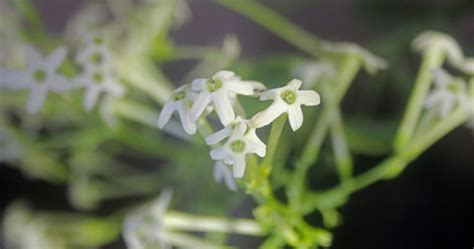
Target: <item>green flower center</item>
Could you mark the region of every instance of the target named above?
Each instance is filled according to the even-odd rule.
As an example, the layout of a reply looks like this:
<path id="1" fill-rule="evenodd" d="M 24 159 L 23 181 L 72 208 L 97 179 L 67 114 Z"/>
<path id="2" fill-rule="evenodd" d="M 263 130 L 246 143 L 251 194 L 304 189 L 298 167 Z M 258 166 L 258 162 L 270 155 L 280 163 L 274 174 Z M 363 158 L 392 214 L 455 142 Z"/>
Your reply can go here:
<path id="1" fill-rule="evenodd" d="M 46 78 L 46 73 L 44 71 L 40 70 L 36 70 L 33 74 L 34 79 L 38 82 L 43 82 Z"/>
<path id="2" fill-rule="evenodd" d="M 245 143 L 241 140 L 235 140 L 237 141 L 233 141 L 230 145 L 230 147 L 233 152 L 240 153 L 244 151 L 245 147 Z"/>
<path id="3" fill-rule="evenodd" d="M 178 101 L 184 99 L 186 96 L 186 91 L 184 90 L 183 90 L 176 92 L 173 96 L 173 100 L 176 101 Z"/>
<path id="4" fill-rule="evenodd" d="M 92 80 L 96 83 L 101 83 L 103 80 L 103 75 L 101 73 L 97 72 L 92 75 Z"/>
<path id="5" fill-rule="evenodd" d="M 295 103 L 296 99 L 296 95 L 294 91 L 290 90 L 286 90 L 282 92 L 281 92 L 280 96 L 286 103 L 290 105 L 294 103 Z"/>
<path id="6" fill-rule="evenodd" d="M 220 80 L 214 79 L 209 79 L 207 83 L 207 87 L 209 92 L 213 92 L 221 88 L 222 86 L 222 82 Z"/>
<path id="7" fill-rule="evenodd" d="M 91 55 L 89 59 L 91 63 L 96 64 L 100 64 L 103 60 L 103 59 L 100 53 L 95 53 Z"/>
<path id="8" fill-rule="evenodd" d="M 452 93 L 458 94 L 456 93 L 458 93 L 462 90 L 460 85 L 456 82 L 452 82 L 447 85 L 447 89 Z"/>

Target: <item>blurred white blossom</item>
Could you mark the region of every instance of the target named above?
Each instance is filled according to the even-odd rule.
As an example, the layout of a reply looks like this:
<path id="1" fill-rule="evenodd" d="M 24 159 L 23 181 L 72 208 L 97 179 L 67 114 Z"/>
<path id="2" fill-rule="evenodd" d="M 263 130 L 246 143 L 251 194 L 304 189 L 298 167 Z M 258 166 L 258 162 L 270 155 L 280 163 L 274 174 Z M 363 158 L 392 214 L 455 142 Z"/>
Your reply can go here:
<path id="1" fill-rule="evenodd" d="M 42 105 L 49 91 L 58 92 L 63 92 L 71 89 L 72 85 L 65 77 L 57 72 L 65 57 L 67 52 L 65 48 L 61 47 L 56 49 L 48 56 L 43 58 L 36 49 L 31 46 L 25 46 L 26 62 L 26 68 L 22 70 L 12 70 L 4 68 L 0 72 L 0 79 L 3 79 L 3 86 L 9 89 L 30 89 L 30 93 L 27 105 L 27 109 L 30 113 L 34 113 L 38 111 Z"/>
<path id="2" fill-rule="evenodd" d="M 438 69 L 433 72 L 434 88 L 429 95 L 425 98 L 425 107 L 429 109 L 434 108 L 441 117 L 445 117 L 458 105 L 462 108 L 468 108 L 470 103 L 467 93 L 466 84 L 464 80 L 460 78 L 457 78 L 452 76 L 442 69 Z"/>
<path id="3" fill-rule="evenodd" d="M 229 168 L 230 165 L 225 164 L 223 161 L 216 161 L 214 165 L 214 179 L 217 183 L 224 182 L 228 189 L 233 191 L 237 190 L 237 186 L 235 182 L 233 177 L 232 172 Z"/>
<path id="4" fill-rule="evenodd" d="M 325 77 L 330 78 L 334 77 L 336 75 L 336 71 L 334 67 L 327 61 L 314 61 L 312 62 L 308 62 L 299 67 L 295 71 L 295 75 L 302 80 L 303 84 L 303 88 L 309 89 L 313 88 L 315 83 L 321 79 Z"/>
<path id="5" fill-rule="evenodd" d="M 163 233 L 163 217 L 168 207 L 171 200 L 171 190 L 163 190 L 159 197 L 156 200 L 149 204 L 132 211 L 125 219 L 122 233 L 128 249 L 163 248 L 161 249 L 172 248 L 168 244 L 166 237 Z"/>
<path id="6" fill-rule="evenodd" d="M 253 124 L 257 128 L 265 126 L 271 123 L 283 113 L 288 113 L 289 122 L 292 129 L 294 131 L 298 130 L 301 126 L 303 122 L 303 114 L 301 109 L 301 105 L 312 106 L 318 105 L 320 102 L 320 98 L 319 94 L 312 90 L 299 90 L 302 83 L 300 80 L 294 79 L 287 84 L 287 86 L 275 89 L 271 89 L 264 92 L 260 97 L 261 101 L 273 99 L 273 103 L 268 108 L 261 112 L 256 114 L 252 119 Z"/>

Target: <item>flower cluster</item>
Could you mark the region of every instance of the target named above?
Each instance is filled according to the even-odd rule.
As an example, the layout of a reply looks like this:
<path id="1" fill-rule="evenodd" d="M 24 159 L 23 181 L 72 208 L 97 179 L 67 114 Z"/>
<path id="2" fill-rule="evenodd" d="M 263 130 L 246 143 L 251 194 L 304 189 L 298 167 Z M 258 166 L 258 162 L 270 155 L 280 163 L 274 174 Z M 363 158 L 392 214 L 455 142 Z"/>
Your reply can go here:
<path id="1" fill-rule="evenodd" d="M 29 96 L 27 106 L 28 113 L 37 113 L 45 101 L 49 92 L 58 93 L 66 92 L 74 89 L 81 88 L 85 89 L 84 106 L 85 110 L 91 110 L 95 105 L 100 94 L 104 92 L 113 97 L 120 97 L 125 93 L 125 89 L 119 84 L 117 79 L 113 74 L 113 67 L 111 63 L 110 53 L 101 39 L 96 36 L 91 36 L 87 39 L 85 48 L 78 52 L 76 60 L 80 66 L 80 72 L 73 78 L 66 78 L 60 71 L 61 66 L 67 58 L 67 49 L 63 47 L 57 48 L 47 56 L 42 56 L 33 46 L 25 46 L 24 51 L 26 64 L 24 68 L 20 69 L 4 68 L 0 66 L 0 87 L 12 90 L 16 90 L 29 89 Z"/>
<path id="2" fill-rule="evenodd" d="M 228 175 L 226 165 L 233 165 L 233 177 L 239 178 L 244 175 L 246 164 L 246 158 L 248 154 L 256 154 L 263 158 L 266 153 L 266 146 L 257 135 L 256 129 L 267 126 L 284 113 L 288 114 L 290 125 L 294 132 L 299 129 L 303 122 L 303 114 L 300 105 L 313 106 L 320 104 L 319 94 L 312 90 L 299 90 L 303 82 L 295 79 L 291 81 L 284 87 L 267 90 L 262 83 L 244 80 L 230 71 L 219 71 L 208 79 L 196 79 L 191 83 L 177 88 L 162 109 L 157 122 L 159 128 L 163 128 L 174 112 L 178 113 L 184 130 L 191 135 L 196 133 L 197 128 L 196 124 L 199 119 L 204 118 L 214 111 L 224 128 L 207 137 L 205 142 L 213 147 L 210 153 L 211 159 L 216 160 L 215 173 L 216 180 L 224 180 L 230 189 L 235 189 L 235 185 Z M 238 99 L 238 95 L 258 97 L 261 101 L 272 100 L 272 104 L 266 109 L 247 119 L 235 113 L 241 106 Z"/>

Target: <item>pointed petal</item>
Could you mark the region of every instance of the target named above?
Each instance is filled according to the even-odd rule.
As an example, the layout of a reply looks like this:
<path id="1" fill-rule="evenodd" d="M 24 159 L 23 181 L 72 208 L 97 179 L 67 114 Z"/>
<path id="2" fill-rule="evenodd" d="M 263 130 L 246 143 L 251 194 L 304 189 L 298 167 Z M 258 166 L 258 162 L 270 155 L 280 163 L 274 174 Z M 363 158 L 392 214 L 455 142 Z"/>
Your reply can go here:
<path id="1" fill-rule="evenodd" d="M 190 117 L 192 122 L 196 122 L 197 120 L 201 115 L 209 104 L 211 100 L 209 93 L 205 91 L 201 91 L 196 98 L 189 112 Z"/>
<path id="2" fill-rule="evenodd" d="M 227 81 L 224 83 L 226 88 L 230 91 L 234 92 L 238 94 L 245 95 L 253 95 L 254 93 L 254 89 L 252 85 L 248 83 L 240 81 Z"/>
<path id="3" fill-rule="evenodd" d="M 308 106 L 315 106 L 320 104 L 320 95 L 316 92 L 312 90 L 302 90 L 297 92 L 297 100 L 300 104 Z"/>
<path id="4" fill-rule="evenodd" d="M 233 191 L 237 190 L 237 187 L 234 180 L 232 173 L 228 167 L 228 166 L 221 162 L 220 166 L 219 164 L 220 176 L 221 180 L 220 181 L 223 179 L 226 185 L 229 190 Z"/>
<path id="5" fill-rule="evenodd" d="M 214 169 L 213 174 L 215 182 L 220 183 L 222 181 L 223 177 L 223 167 L 224 165 L 222 161 L 216 161 L 216 163 L 214 165 Z"/>
<path id="6" fill-rule="evenodd" d="M 168 101 L 163 107 L 158 118 L 157 122 L 157 126 L 161 129 L 163 129 L 163 128 L 167 122 L 168 122 L 172 115 L 175 110 L 175 103 L 172 101 Z"/>
<path id="7" fill-rule="evenodd" d="M 57 48 L 45 59 L 46 67 L 52 71 L 55 71 L 62 63 L 67 53 L 67 49 L 65 47 L 61 47 Z"/>
<path id="8" fill-rule="evenodd" d="M 224 128 L 220 130 L 209 136 L 205 138 L 206 142 L 208 145 L 212 145 L 217 143 L 228 137 L 232 134 L 232 130 L 229 128 Z"/>
<path id="9" fill-rule="evenodd" d="M 222 70 L 218 72 L 213 75 L 212 78 L 213 78 L 220 79 L 218 80 L 224 81 L 229 78 L 235 75 L 234 72 L 225 70 Z"/>
<path id="10" fill-rule="evenodd" d="M 191 120 L 188 114 L 188 111 L 184 108 L 186 108 L 182 101 L 181 100 L 180 105 L 177 109 L 183 128 L 187 134 L 192 135 L 196 133 L 196 125 Z"/>
<path id="11" fill-rule="evenodd" d="M 221 122 L 224 126 L 226 126 L 230 124 L 235 118 L 235 114 L 228 96 L 226 91 L 223 89 L 219 89 L 211 95 L 212 100 L 213 100 L 217 115 L 218 115 Z"/>
<path id="12" fill-rule="evenodd" d="M 263 157 L 266 155 L 266 145 L 257 141 L 246 141 L 246 152 L 249 153 L 256 153 L 258 156 Z"/>
<path id="13" fill-rule="evenodd" d="M 288 106 L 278 101 L 274 101 L 268 108 L 263 111 L 256 114 L 251 120 L 252 127 L 256 128 L 260 128 L 269 124 L 275 120 L 277 118 L 283 113 L 288 111 Z"/>
<path id="14" fill-rule="evenodd" d="M 300 86 L 301 88 L 302 82 L 303 81 L 296 79 L 294 79 L 290 81 L 287 85 L 289 87 L 293 90 L 295 91 L 299 90 Z"/>
<path id="15" fill-rule="evenodd" d="M 292 105 L 289 107 L 288 114 L 289 121 L 292 129 L 294 131 L 298 130 L 301 126 L 303 122 L 303 114 L 300 106 L 298 105 Z"/>
<path id="16" fill-rule="evenodd" d="M 90 111 L 95 105 L 99 97 L 101 90 L 97 87 L 93 86 L 89 86 L 86 90 L 83 103 L 83 106 L 86 111 Z"/>
<path id="17" fill-rule="evenodd" d="M 26 45 L 24 48 L 24 49 L 26 56 L 27 68 L 30 69 L 38 68 L 38 67 L 42 66 L 43 62 L 41 54 L 32 46 L 30 45 Z"/>
<path id="18" fill-rule="evenodd" d="M 221 146 L 223 147 L 216 148 L 211 150 L 210 155 L 213 160 L 229 160 L 229 155 L 227 149 L 226 150 L 225 146 Z"/>
<path id="19" fill-rule="evenodd" d="M 2 68 L 0 68 L 0 84 L 1 84 L 6 87 L 6 88 L 15 90 L 19 89 L 23 89 L 29 87 L 31 79 L 28 74 L 22 71 L 11 70 Z"/>
<path id="20" fill-rule="evenodd" d="M 34 85 L 31 90 L 27 105 L 27 111 L 30 113 L 34 113 L 38 112 L 45 100 L 46 96 L 48 92 L 48 89 L 46 84 L 37 84 L 39 85 Z"/>
<path id="21" fill-rule="evenodd" d="M 203 78 L 201 79 L 197 79 L 193 80 L 191 84 L 192 84 L 192 90 L 197 91 L 199 91 L 205 89 L 207 81 L 209 80 L 207 79 L 203 79 Z"/>
<path id="22" fill-rule="evenodd" d="M 278 94 L 278 90 L 276 89 L 272 89 L 265 91 L 263 93 L 262 92 L 259 99 L 262 101 L 273 99 L 275 99 L 276 98 Z"/>
<path id="23" fill-rule="evenodd" d="M 241 155 L 235 156 L 234 155 L 233 162 L 233 173 L 235 178 L 239 178 L 243 177 L 244 173 L 245 173 L 246 163 L 245 161 L 246 155 L 242 154 Z"/>

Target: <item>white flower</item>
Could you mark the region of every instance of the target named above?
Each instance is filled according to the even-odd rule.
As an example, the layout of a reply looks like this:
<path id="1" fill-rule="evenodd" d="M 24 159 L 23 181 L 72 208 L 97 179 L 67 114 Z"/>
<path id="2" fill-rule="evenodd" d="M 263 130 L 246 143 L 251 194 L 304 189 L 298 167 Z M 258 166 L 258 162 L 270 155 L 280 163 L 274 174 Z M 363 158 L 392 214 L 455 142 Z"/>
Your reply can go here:
<path id="1" fill-rule="evenodd" d="M 462 51 L 458 43 L 454 39 L 447 35 L 439 32 L 431 31 L 426 31 L 417 36 L 412 42 L 412 46 L 415 51 L 423 51 L 429 48 L 438 47 L 443 50 L 447 57 L 447 60 L 453 65 L 457 66 L 463 64 L 464 56 Z"/>
<path id="2" fill-rule="evenodd" d="M 196 98 L 190 111 L 190 117 L 193 122 L 197 121 L 208 105 L 212 102 L 219 117 L 223 125 L 226 126 L 235 119 L 235 115 L 229 93 L 234 93 L 244 95 L 254 95 L 254 90 L 253 85 L 245 81 L 241 81 L 239 77 L 235 76 L 233 72 L 227 71 L 219 71 L 209 79 L 197 79 L 192 82 L 192 89 L 200 92 Z"/>
<path id="3" fill-rule="evenodd" d="M 237 190 L 237 186 L 233 178 L 231 170 L 228 167 L 223 161 L 217 161 L 214 165 L 214 180 L 219 183 L 223 181 L 226 185 L 228 189 L 233 191 Z"/>
<path id="4" fill-rule="evenodd" d="M 465 81 L 462 79 L 453 77 L 445 71 L 441 69 L 438 69 L 433 72 L 433 75 L 435 86 L 434 90 L 426 97 L 425 102 L 425 107 L 429 109 L 430 108 L 436 108 L 435 110 L 439 111 L 439 116 L 444 117 L 458 104 L 462 108 L 468 108 L 470 104 L 469 103 L 469 99 L 466 93 L 467 91 Z"/>
<path id="5" fill-rule="evenodd" d="M 91 67 L 87 67 L 80 76 L 75 79 L 77 85 L 85 88 L 85 94 L 83 104 L 85 110 L 88 111 L 92 109 L 95 105 L 99 97 L 102 93 L 106 93 L 108 96 L 112 96 L 117 98 L 122 97 L 125 93 L 125 89 L 122 85 L 117 82 L 118 80 L 113 74 L 110 70 L 102 70 L 99 67 L 95 68 Z"/>
<path id="6" fill-rule="evenodd" d="M 300 80 L 294 79 L 284 87 L 268 90 L 260 96 L 260 100 L 264 101 L 265 100 L 273 99 L 273 103 L 268 108 L 261 112 L 256 114 L 252 119 L 253 124 L 257 128 L 265 126 L 271 123 L 283 113 L 288 113 L 289 122 L 292 129 L 294 131 L 298 130 L 301 126 L 303 122 L 303 114 L 301 109 L 301 105 L 312 106 L 317 106 L 320 102 L 320 98 L 319 94 L 312 90 L 299 90 L 302 83 Z"/>
<path id="7" fill-rule="evenodd" d="M 351 54 L 358 57 L 362 64 L 365 70 L 370 74 L 375 74 L 380 70 L 388 68 L 388 63 L 383 59 L 373 54 L 369 51 L 355 44 L 343 42 L 338 43 L 322 43 L 323 49 L 329 52 L 337 54 Z"/>
<path id="8" fill-rule="evenodd" d="M 118 81 L 113 72 L 113 67 L 110 53 L 105 45 L 102 37 L 96 35 L 92 35 L 86 38 L 87 42 L 88 42 L 86 48 L 77 55 L 76 60 L 82 67 L 82 74 L 74 80 L 77 85 L 85 88 L 85 95 L 83 103 L 85 110 L 89 111 L 94 107 L 101 93 L 105 93 L 116 98 L 121 97 L 125 94 L 125 89 Z"/>
<path id="9" fill-rule="evenodd" d="M 227 164 L 233 165 L 233 171 L 234 177 L 239 178 L 243 176 L 245 171 L 246 157 L 247 154 L 256 153 L 259 157 L 264 157 L 266 153 L 266 145 L 260 140 L 256 134 L 255 129 L 249 126 L 250 122 L 247 120 L 242 120 L 241 118 L 237 118 L 233 124 L 221 130 L 206 138 L 206 143 L 211 145 L 216 144 L 226 138 L 228 138 L 223 146 L 211 150 L 210 155 L 213 160 L 222 160 Z"/>
<path id="10" fill-rule="evenodd" d="M 171 190 L 164 190 L 154 202 L 146 206 L 144 206 L 133 211 L 125 218 L 122 234 L 126 243 L 128 249 L 162 248 L 162 249 L 171 248 L 168 243 L 166 236 L 163 236 L 163 226 L 162 228 L 163 217 L 168 207 L 171 200 Z"/>
<path id="11" fill-rule="evenodd" d="M 57 69 L 62 63 L 66 55 L 67 51 L 65 48 L 58 48 L 45 58 L 43 58 L 32 46 L 27 46 L 25 49 L 27 64 L 25 70 L 19 71 L 4 69 L 0 70 L 0 79 L 5 79 L 3 83 L 6 88 L 13 89 L 21 89 L 30 88 L 30 95 L 28 100 L 27 109 L 30 113 L 34 113 L 38 111 L 42 105 L 47 95 L 48 91 L 59 92 L 63 92 L 69 90 L 72 86 L 65 77 L 57 73 Z"/>
<path id="12" fill-rule="evenodd" d="M 178 112 L 181 122 L 183 128 L 187 133 L 191 135 L 196 132 L 196 125 L 191 119 L 189 114 L 189 110 L 192 104 L 192 99 L 194 98 L 194 94 L 191 90 L 191 85 L 187 84 L 180 87 L 174 91 L 172 95 L 163 107 L 158 119 L 157 124 L 161 130 L 169 120 L 174 111 Z"/>
<path id="13" fill-rule="evenodd" d="M 304 64 L 300 67 L 295 70 L 295 74 L 297 77 L 302 79 L 304 88 L 308 89 L 312 88 L 317 81 L 324 77 L 332 78 L 336 75 L 336 71 L 330 63 L 326 61 L 318 61 L 314 62 L 309 62 Z"/>

